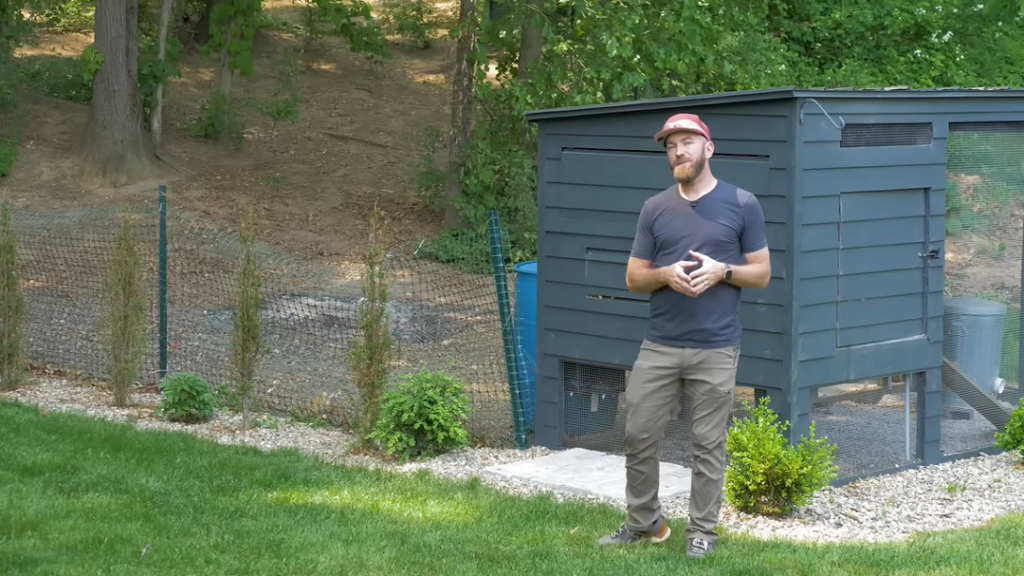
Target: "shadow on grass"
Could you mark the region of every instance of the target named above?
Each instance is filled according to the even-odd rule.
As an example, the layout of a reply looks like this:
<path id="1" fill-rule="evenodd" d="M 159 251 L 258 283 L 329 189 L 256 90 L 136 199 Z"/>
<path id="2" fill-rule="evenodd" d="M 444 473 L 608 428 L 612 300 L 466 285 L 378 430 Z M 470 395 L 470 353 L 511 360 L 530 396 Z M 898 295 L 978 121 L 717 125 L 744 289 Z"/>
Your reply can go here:
<path id="1" fill-rule="evenodd" d="M 698 562 L 685 558 L 684 522 L 673 522 L 675 534 L 664 544 L 597 550 L 594 540 L 620 523 L 621 515 L 608 507 L 573 503 L 559 504 L 544 496 L 522 499 L 486 488 L 478 482 L 439 481 L 424 473 L 408 476 L 328 464 L 290 449 L 267 453 L 251 447 L 217 445 L 186 434 L 139 430 L 132 426 L 52 413 L 44 416 L 33 408 L 0 403 L 0 574 L 83 574 L 306 574 L 466 574 L 588 575 L 657 574 L 1010 574 L 1024 564 L 1024 519 L 1017 514 L 984 529 L 929 535 L 909 544 L 806 546 L 727 535 L 714 556 Z"/>

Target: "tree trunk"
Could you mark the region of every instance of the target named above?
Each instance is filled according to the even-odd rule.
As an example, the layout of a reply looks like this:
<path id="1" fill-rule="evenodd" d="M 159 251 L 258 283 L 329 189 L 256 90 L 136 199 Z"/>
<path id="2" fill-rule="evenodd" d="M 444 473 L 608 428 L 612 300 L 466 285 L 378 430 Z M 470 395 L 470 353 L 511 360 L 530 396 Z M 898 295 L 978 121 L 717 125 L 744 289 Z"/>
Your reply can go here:
<path id="1" fill-rule="evenodd" d="M 528 69 L 540 56 L 543 43 L 543 31 L 542 26 L 544 11 L 544 0 L 526 0 L 527 8 L 527 18 L 523 25 L 522 32 L 517 74 L 520 79 L 528 79 L 529 75 Z"/>
<path id="2" fill-rule="evenodd" d="M 138 55 L 138 0 L 106 0 L 97 4 L 95 14 L 95 46 L 104 58 L 103 65 L 95 76 L 84 145 L 85 177 L 103 185 L 121 186 L 150 176 L 157 164 L 149 140 L 144 133 L 142 106 L 137 83 Z"/>
<path id="3" fill-rule="evenodd" d="M 215 90 L 225 95 L 230 94 L 232 82 L 233 72 L 230 66 L 230 56 L 228 52 L 227 45 L 232 40 L 228 38 L 225 43 L 225 46 L 221 49 L 219 63 L 215 73 L 214 86 Z"/>
<path id="4" fill-rule="evenodd" d="M 164 82 L 160 82 L 155 89 L 154 102 L 151 119 L 151 136 L 154 149 L 159 150 L 161 144 L 162 134 L 162 108 L 163 102 Z M 174 0 L 162 0 L 159 26 L 158 33 L 158 61 L 164 61 L 166 52 L 166 41 L 171 13 Z"/>
<path id="5" fill-rule="evenodd" d="M 447 205 L 445 219 L 445 224 L 449 226 L 458 226 L 461 222 L 455 207 L 455 201 L 461 193 L 461 170 L 464 153 L 469 136 L 474 77 L 474 71 L 469 62 L 469 56 L 476 38 L 475 31 L 476 0 L 460 0 L 459 24 L 460 32 L 457 44 L 452 90 L 448 180 L 447 181 Z"/>

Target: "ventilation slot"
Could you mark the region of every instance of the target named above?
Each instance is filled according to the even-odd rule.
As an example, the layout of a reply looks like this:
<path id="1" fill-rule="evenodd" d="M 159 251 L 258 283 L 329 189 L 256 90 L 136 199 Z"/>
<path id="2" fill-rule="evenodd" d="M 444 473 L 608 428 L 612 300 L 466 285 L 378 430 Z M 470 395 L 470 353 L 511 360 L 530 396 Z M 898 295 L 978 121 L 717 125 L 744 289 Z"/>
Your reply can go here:
<path id="1" fill-rule="evenodd" d="M 871 147 L 894 146 L 914 146 L 931 144 L 933 136 L 931 123 L 893 123 L 885 124 L 872 123 L 868 124 L 847 124 L 842 130 L 840 147 Z"/>

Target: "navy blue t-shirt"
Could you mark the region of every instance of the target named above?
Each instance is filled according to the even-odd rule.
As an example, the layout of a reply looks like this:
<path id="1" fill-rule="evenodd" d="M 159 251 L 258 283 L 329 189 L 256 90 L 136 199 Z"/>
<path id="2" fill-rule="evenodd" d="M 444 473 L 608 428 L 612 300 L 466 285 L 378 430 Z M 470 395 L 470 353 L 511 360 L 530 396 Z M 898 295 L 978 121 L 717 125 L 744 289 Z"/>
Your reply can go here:
<path id="1" fill-rule="evenodd" d="M 758 201 L 752 193 L 720 180 L 715 188 L 692 204 L 680 194 L 677 186 L 673 186 L 648 199 L 641 210 L 631 253 L 632 257 L 652 261 L 654 267 L 664 267 L 682 260 L 696 261 L 689 252 L 695 250 L 721 262 L 736 265 L 746 264 L 744 254 L 761 250 L 767 246 L 763 213 Z M 738 317 L 740 302 L 740 288 L 730 285 L 723 280 L 694 299 L 665 286 L 650 295 L 650 319 L 646 338 L 653 342 L 677 347 L 716 348 L 740 344 L 741 328 Z M 699 267 L 695 266 L 686 270 L 691 273 Z"/>

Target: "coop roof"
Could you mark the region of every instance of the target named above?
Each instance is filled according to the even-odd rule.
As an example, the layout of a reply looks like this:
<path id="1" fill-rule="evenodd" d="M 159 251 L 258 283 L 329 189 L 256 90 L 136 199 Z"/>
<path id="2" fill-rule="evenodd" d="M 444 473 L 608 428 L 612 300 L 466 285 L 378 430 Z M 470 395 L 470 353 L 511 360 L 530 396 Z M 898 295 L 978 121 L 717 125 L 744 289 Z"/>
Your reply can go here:
<path id="1" fill-rule="evenodd" d="M 879 88 L 820 88 L 804 89 L 789 87 L 695 95 L 585 106 L 535 110 L 525 113 L 526 120 L 533 121 L 606 114 L 673 109 L 684 107 L 743 103 L 800 98 L 824 99 L 829 98 L 889 98 L 930 98 L 1024 97 L 1024 89 L 1004 87 L 963 88 L 959 87 L 915 89 L 904 86 Z"/>

